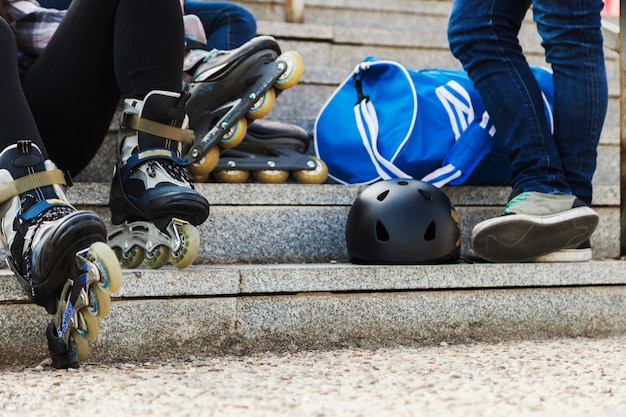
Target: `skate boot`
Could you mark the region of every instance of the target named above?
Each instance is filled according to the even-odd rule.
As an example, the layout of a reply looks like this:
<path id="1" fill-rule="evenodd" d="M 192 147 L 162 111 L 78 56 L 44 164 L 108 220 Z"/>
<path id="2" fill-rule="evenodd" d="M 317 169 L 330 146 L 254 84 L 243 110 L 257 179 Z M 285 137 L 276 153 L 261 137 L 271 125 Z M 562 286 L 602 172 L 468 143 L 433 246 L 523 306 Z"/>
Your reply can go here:
<path id="1" fill-rule="evenodd" d="M 204 222 L 209 216 L 209 202 L 193 188 L 187 176 L 186 162 L 180 159 L 181 142 L 193 142 L 193 132 L 186 129 L 188 120 L 183 108 L 189 93 L 158 91 L 149 92 L 144 100 L 126 99 L 124 103 L 125 107 L 120 124 L 118 143 L 118 160 L 112 182 L 109 204 L 113 226 L 108 237 L 109 245 L 113 248 L 125 268 L 137 268 L 144 260 L 150 268 L 158 269 L 169 261 L 178 268 L 184 268 L 192 264 L 199 250 L 199 234 L 195 226 Z"/>
<path id="2" fill-rule="evenodd" d="M 228 51 L 213 50 L 206 53 L 205 57 L 190 69 L 186 76 L 188 89 L 191 94 L 187 107 L 191 127 L 196 134 L 194 142 L 184 156 L 191 164 L 190 170 L 196 175 L 207 175 L 216 165 L 219 155 L 218 145 L 223 148 L 234 148 L 245 138 L 248 121 L 265 117 L 271 110 L 280 91 L 292 87 L 297 84 L 303 73 L 304 67 L 301 56 L 295 52 L 282 53 L 275 39 L 269 36 L 258 36 L 238 48 Z"/>
<path id="3" fill-rule="evenodd" d="M 324 162 L 317 158 L 306 154 L 311 141 L 309 136 L 305 130 L 298 126 L 281 122 L 265 120 L 257 120 L 250 124 L 246 136 L 241 144 L 235 148 L 223 150 L 215 169 L 212 173 L 214 179 L 219 182 L 238 183 L 246 181 L 251 173 L 257 181 L 265 183 L 283 183 L 288 179 L 290 174 L 297 182 L 305 184 L 321 184 L 327 179 L 328 170 Z"/>
<path id="4" fill-rule="evenodd" d="M 39 148 L 30 141 L 21 141 L 0 152 L 0 201 L 1 239 L 7 258 L 7 262 L 33 302 L 45 308 L 53 317 L 46 331 L 53 367 L 68 368 L 85 359 L 89 353 L 88 341 L 97 337 L 99 330 L 99 319 L 109 314 L 111 302 L 110 294 L 118 291 L 121 286 L 122 276 L 120 265 L 112 250 L 106 244 L 106 225 L 98 215 L 89 211 L 77 210 L 67 202 L 65 194 L 66 178 L 51 161 L 45 160 Z"/>

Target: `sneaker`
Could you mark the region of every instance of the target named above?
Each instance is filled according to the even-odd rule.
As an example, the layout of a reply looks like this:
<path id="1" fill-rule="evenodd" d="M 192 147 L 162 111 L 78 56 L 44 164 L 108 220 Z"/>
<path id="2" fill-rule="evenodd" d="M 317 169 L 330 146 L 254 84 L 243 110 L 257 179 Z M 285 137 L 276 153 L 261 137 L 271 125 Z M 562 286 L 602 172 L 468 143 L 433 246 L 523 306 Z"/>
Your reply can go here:
<path id="1" fill-rule="evenodd" d="M 557 195 L 534 192 L 524 192 L 510 199 L 501 216 L 481 222 L 472 229 L 471 246 L 477 256 L 492 262 L 526 262 L 568 248 L 576 248 L 582 243 L 589 239 L 597 226 L 600 217 L 596 212 L 572 195 Z"/>
<path id="2" fill-rule="evenodd" d="M 571 248 L 567 248 L 541 256 L 533 260 L 533 262 L 542 263 L 565 262 L 584 262 L 592 260 L 593 255 L 590 241 L 586 240 L 581 244 L 576 247 Z"/>

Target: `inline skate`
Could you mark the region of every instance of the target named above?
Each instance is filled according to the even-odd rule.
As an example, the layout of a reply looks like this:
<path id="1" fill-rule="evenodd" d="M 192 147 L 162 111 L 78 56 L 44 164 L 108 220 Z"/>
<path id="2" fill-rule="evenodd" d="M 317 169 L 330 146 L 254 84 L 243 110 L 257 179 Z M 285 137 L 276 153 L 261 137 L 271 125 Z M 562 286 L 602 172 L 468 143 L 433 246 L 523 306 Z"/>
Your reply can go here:
<path id="1" fill-rule="evenodd" d="M 298 53 L 293 51 L 283 53 L 275 39 L 269 36 L 258 36 L 238 48 L 228 51 L 213 50 L 205 51 L 204 58 L 196 61 L 184 75 L 186 87 L 191 95 L 187 107 L 191 127 L 195 133 L 195 140 L 186 152 L 185 157 L 191 164 L 190 169 L 192 173 L 199 176 L 208 175 L 216 166 L 219 156 L 218 144 L 220 148 L 234 148 L 245 138 L 248 121 L 263 118 L 270 112 L 280 91 L 295 86 L 302 76 L 304 69 L 302 59 Z"/>
<path id="2" fill-rule="evenodd" d="M 238 183 L 245 182 L 251 174 L 258 181 L 265 183 L 283 183 L 288 179 L 290 174 L 297 182 L 307 184 L 321 184 L 327 179 L 328 170 L 324 162 L 317 158 L 306 154 L 311 141 L 310 137 L 304 129 L 296 125 L 267 120 L 257 120 L 249 125 L 246 136 L 237 147 L 223 150 L 215 168 L 212 172 L 212 177 L 219 182 Z"/>
<path id="3" fill-rule="evenodd" d="M 183 109 L 189 94 L 156 90 L 147 94 L 144 100 L 124 99 L 124 110 L 121 118 L 117 148 L 118 158 L 113 177 L 109 204 L 113 226 L 108 237 L 108 244 L 113 248 L 125 268 L 137 268 L 144 260 L 153 270 L 162 267 L 169 261 L 178 268 L 184 268 L 192 264 L 199 250 L 199 234 L 195 226 L 204 222 L 209 216 L 209 203 L 193 186 L 187 177 L 186 162 L 180 158 L 182 143 L 192 143 L 194 133 L 187 129 L 188 119 Z"/>
<path id="4" fill-rule="evenodd" d="M 68 203 L 65 195 L 66 177 L 51 161 L 45 159 L 40 149 L 30 141 L 21 141 L 4 149 L 0 156 L 0 197 L 1 239 L 7 258 L 7 262 L 33 302 L 45 308 L 52 317 L 46 332 L 53 367 L 67 368 L 75 365 L 87 358 L 89 351 L 88 342 L 99 335 L 99 319 L 109 315 L 111 303 L 110 295 L 121 288 L 122 276 L 120 265 L 114 253 L 106 244 L 106 225 L 98 215 L 90 211 L 78 210 Z"/>

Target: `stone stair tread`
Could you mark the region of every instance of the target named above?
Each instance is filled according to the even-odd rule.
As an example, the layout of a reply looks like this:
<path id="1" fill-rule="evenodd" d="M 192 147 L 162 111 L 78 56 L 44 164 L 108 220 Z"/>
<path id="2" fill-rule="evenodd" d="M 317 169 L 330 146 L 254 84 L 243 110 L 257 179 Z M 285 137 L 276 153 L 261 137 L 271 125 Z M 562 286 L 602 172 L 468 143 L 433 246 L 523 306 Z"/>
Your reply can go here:
<path id="1" fill-rule="evenodd" d="M 368 185 L 318 184 L 307 185 L 295 183 L 273 184 L 266 184 L 254 182 L 239 184 L 211 183 L 201 183 L 195 184 L 196 189 L 208 199 L 211 205 L 246 206 L 263 206 L 267 205 L 280 206 L 350 206 L 359 193 Z M 500 207 L 505 204 L 510 191 L 508 186 L 448 186 L 443 189 L 455 205 L 464 206 L 491 206 Z M 102 182 L 79 182 L 74 183 L 73 187 L 68 190 L 68 197 L 74 205 L 103 206 L 108 205 L 110 184 Z M 601 184 L 594 184 L 597 196 L 594 200 L 595 205 L 604 206 L 619 205 L 619 185 Z"/>
<path id="2" fill-rule="evenodd" d="M 100 336 L 90 344 L 90 361 L 118 362 L 132 360 L 145 361 L 188 357 L 192 355 L 344 348 L 348 347 L 423 346 L 447 342 L 495 341 L 560 337 L 592 337 L 623 334 L 626 329 L 626 269 L 623 261 L 609 260 L 562 264 L 472 264 L 401 266 L 367 266 L 347 264 L 223 265 L 198 265 L 182 271 L 174 268 L 125 270 L 122 290 L 114 296 L 110 315 L 100 323 Z M 49 319 L 43 309 L 28 302 L 8 270 L 1 270 L 0 276 L 0 365 L 38 363 L 47 356 L 44 329 Z"/>
<path id="3" fill-rule="evenodd" d="M 113 296 L 120 299 L 144 299 L 164 297 L 205 297 L 302 294 L 307 293 L 342 293 L 346 295 L 373 292 L 399 292 L 457 290 L 501 290 L 522 288 L 536 290 L 559 287 L 620 285 L 626 284 L 626 269 L 622 260 L 595 260 L 591 262 L 503 264 L 477 263 L 462 263 L 431 265 L 360 265 L 348 263 L 285 264 L 238 264 L 194 265 L 183 270 L 168 266 L 155 270 L 144 268 L 123 270 L 124 282 L 121 290 Z M 0 302 L 29 300 L 14 278 L 11 270 L 0 270 Z"/>

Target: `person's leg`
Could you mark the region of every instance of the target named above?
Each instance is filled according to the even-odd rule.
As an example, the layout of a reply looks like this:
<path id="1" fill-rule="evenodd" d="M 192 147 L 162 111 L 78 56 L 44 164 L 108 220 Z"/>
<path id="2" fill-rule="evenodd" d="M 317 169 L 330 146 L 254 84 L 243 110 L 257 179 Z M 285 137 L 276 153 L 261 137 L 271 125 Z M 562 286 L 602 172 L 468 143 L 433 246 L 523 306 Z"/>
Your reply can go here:
<path id="1" fill-rule="evenodd" d="M 529 67 L 517 38 L 525 14 L 531 1 L 513 2 L 505 0 L 454 0 L 448 32 L 451 50 L 462 63 L 475 85 L 496 128 L 499 140 L 503 140 L 508 149 L 512 172 L 513 194 L 501 217 L 484 221 L 473 228 L 471 239 L 472 248 L 483 258 L 497 262 L 510 262 L 527 261 L 564 248 L 575 247 L 588 239 L 597 225 L 598 215 L 573 195 L 565 175 L 556 141 L 550 130 L 546 116 L 540 88 Z"/>
<path id="2" fill-rule="evenodd" d="M 0 151 L 22 139 L 30 139 L 43 149 L 43 143 L 21 86 L 19 75 L 15 37 L 9 25 L 4 19 L 0 18 L 0 77 L 3 81 L 0 85 L 0 125 L 2 129 L 0 136 Z"/>
<path id="3" fill-rule="evenodd" d="M 600 13 L 603 7 L 603 0 L 535 0 L 533 4 L 533 14 L 546 51 L 546 59 L 553 69 L 554 89 L 554 113 L 555 131 L 554 135 L 564 171 L 565 178 L 571 189 L 573 194 L 589 205 L 592 200 L 592 178 L 596 168 L 597 148 L 607 109 L 608 97 Z"/>
<path id="4" fill-rule="evenodd" d="M 227 2 L 219 2 L 192 0 L 186 0 L 184 3 L 184 10 L 185 14 L 193 14 L 199 17 L 204 27 L 207 38 L 207 45 L 211 48 L 223 50 L 230 50 L 238 47 L 255 36 L 257 30 L 255 17 L 249 10 L 238 4 Z"/>
<path id="5" fill-rule="evenodd" d="M 150 91 L 157 89 L 179 92 L 181 85 L 183 42 L 182 14 L 178 2 L 169 0 L 138 0 L 128 1 L 88 0 L 73 0 L 66 16 L 46 49 L 23 78 L 22 83 L 28 100 L 51 158 L 63 169 L 68 169 L 74 174 L 83 169 L 100 147 L 121 97 L 141 98 Z M 81 158 L 75 158 L 79 146 Z M 180 15 L 180 20 L 172 17 Z"/>
<path id="6" fill-rule="evenodd" d="M 65 194 L 66 177 L 48 158 L 35 121 L 21 87 L 17 65 L 15 42 L 12 31 L 4 20 L 0 19 L 0 73 L 4 81 L 0 86 L 1 107 L 0 160 L 0 239 L 6 251 L 7 262 L 17 279 L 33 302 L 45 308 L 53 317 L 46 331 L 53 366 L 63 368 L 71 366 L 87 357 L 89 351 L 87 341 L 97 336 L 99 318 L 107 316 L 111 293 L 118 291 L 122 278 L 119 263 L 111 249 L 106 244 L 106 226 L 100 216 L 90 211 L 78 210 L 68 203 Z M 69 150 L 75 156 L 80 150 Z"/>
<path id="7" fill-rule="evenodd" d="M 497 131 L 498 140 L 504 141 L 509 151 L 512 174 L 512 187 L 521 191 L 535 191 L 554 194 L 570 194 L 571 190 L 565 180 L 557 147 L 546 118 L 540 88 L 530 69 L 517 38 L 521 24 L 530 4 L 530 0 L 520 1 L 494 0 L 454 0 L 448 29 L 451 50 L 461 62 L 479 92 Z"/>

